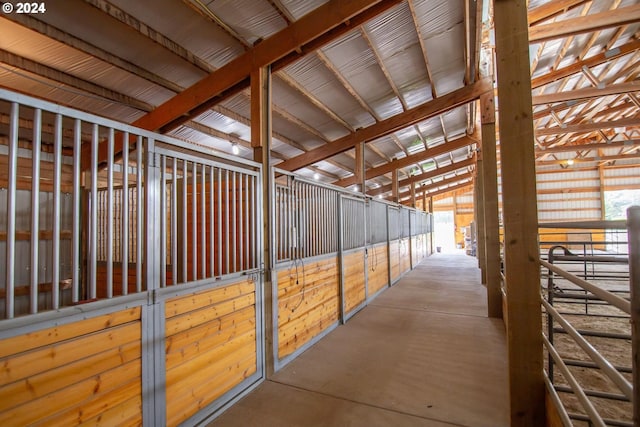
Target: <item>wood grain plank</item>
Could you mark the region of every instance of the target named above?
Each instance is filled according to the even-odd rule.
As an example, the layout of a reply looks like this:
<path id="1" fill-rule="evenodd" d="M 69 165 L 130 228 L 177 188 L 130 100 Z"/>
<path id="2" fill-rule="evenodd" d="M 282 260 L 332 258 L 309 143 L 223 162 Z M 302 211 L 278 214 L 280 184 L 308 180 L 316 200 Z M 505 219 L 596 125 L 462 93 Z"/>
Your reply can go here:
<path id="1" fill-rule="evenodd" d="M 0 425 L 28 425 L 50 416 L 52 413 L 65 411 L 65 409 L 78 407 L 95 399 L 99 401 L 103 398 L 102 394 L 115 389 L 134 380 L 139 380 L 141 375 L 141 361 L 137 359 L 114 369 L 104 372 L 89 379 L 69 386 L 38 399 L 31 400 L 24 404 L 6 411 L 0 412 Z M 105 402 L 99 402 L 100 409 L 104 409 Z M 83 409 L 79 409 L 78 413 L 84 413 Z"/>
<path id="2" fill-rule="evenodd" d="M 169 400 L 171 392 L 182 387 L 181 384 L 193 385 L 203 381 L 207 377 L 204 373 L 208 371 L 217 361 L 233 355 L 237 357 L 248 351 L 255 351 L 255 340 L 256 334 L 254 329 L 249 331 L 207 351 L 202 352 L 198 356 L 191 359 L 188 363 L 184 363 L 173 367 L 166 372 L 167 399 Z M 173 394 L 172 397 L 177 397 Z"/>
<path id="3" fill-rule="evenodd" d="M 65 325 L 48 328 L 6 339 L 0 341 L 0 358 L 19 353 L 65 340 L 99 331 L 111 327 L 117 326 L 140 319 L 141 307 L 134 307 L 129 309 L 120 311 Z"/>
<path id="4" fill-rule="evenodd" d="M 0 386 L 24 379 L 40 373 L 48 371 L 64 365 L 126 344 L 141 339 L 141 329 L 139 321 L 117 326 L 103 331 L 68 340 L 11 357 L 0 359 Z"/>
<path id="5" fill-rule="evenodd" d="M 206 353 L 235 340 L 239 337 L 243 336 L 253 331 L 255 333 L 256 329 L 254 320 L 248 320 L 239 323 L 233 327 L 223 330 L 216 334 L 192 343 L 191 345 L 184 347 L 178 351 L 166 354 L 166 371 L 172 370 L 183 364 L 188 363 Z"/>
<path id="6" fill-rule="evenodd" d="M 245 295 L 229 300 L 192 311 L 185 314 L 167 319 L 165 329 L 167 338 L 168 337 L 199 325 L 204 324 L 233 312 L 255 304 L 255 294 L 251 294 Z"/>
<path id="7" fill-rule="evenodd" d="M 37 399 L 71 384 L 82 381 L 141 357 L 141 341 L 135 341 L 123 345 L 68 364 L 12 383 L 0 388 L 0 397 L 1 407 L 6 410 L 32 400 Z"/>
<path id="8" fill-rule="evenodd" d="M 255 306 L 250 306 L 243 309 L 236 311 L 205 324 L 195 327 L 174 335 L 165 339 L 165 352 L 167 355 L 175 352 L 180 352 L 186 347 L 199 342 L 219 333 L 233 327 L 242 322 L 249 321 L 255 322 Z"/>
<path id="9" fill-rule="evenodd" d="M 222 359 L 210 367 L 210 371 L 202 374 L 207 378 L 206 382 L 201 381 L 195 384 L 176 390 L 175 394 L 167 404 L 167 425 L 177 425 L 202 409 L 257 371 L 255 355 L 250 355 L 240 359 L 233 356 L 226 359 Z"/>
<path id="10" fill-rule="evenodd" d="M 172 299 L 166 301 L 165 311 L 167 319 L 215 304 L 249 294 L 255 291 L 255 282 L 249 279 L 247 279 L 239 283 L 232 284 L 222 287 Z"/>

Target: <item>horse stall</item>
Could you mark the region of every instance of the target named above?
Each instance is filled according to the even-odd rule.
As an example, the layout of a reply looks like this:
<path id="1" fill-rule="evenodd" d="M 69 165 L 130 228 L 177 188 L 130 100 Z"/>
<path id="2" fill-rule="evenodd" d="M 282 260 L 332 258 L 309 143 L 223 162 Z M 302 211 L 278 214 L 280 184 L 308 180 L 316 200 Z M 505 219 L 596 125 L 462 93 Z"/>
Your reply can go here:
<path id="1" fill-rule="evenodd" d="M 71 425 L 87 423 L 114 425 L 196 425 L 209 421 L 265 379 L 266 338 L 273 338 L 274 370 L 281 368 L 318 340 L 353 316 L 429 253 L 423 245 L 428 239 L 430 215 L 272 168 L 264 172 L 260 164 L 234 157 L 230 159 L 204 147 L 0 89 L 0 257 L 3 273 L 0 278 L 0 423 L 24 425 Z M 273 329 L 265 329 L 264 267 L 272 265 Z M 265 172 L 272 175 L 273 212 L 263 213 L 262 183 Z M 263 221 L 270 221 L 273 235 L 263 239 Z M 273 260 L 263 259 L 267 243 Z"/>
<path id="2" fill-rule="evenodd" d="M 0 254 L 4 273 L 0 279 L 0 361 L 0 422 L 4 425 L 67 425 L 90 423 L 129 425 L 193 425 L 203 421 L 263 379 L 261 259 L 261 169 L 257 163 L 222 159 L 209 150 L 92 115 L 2 90 L 0 108 L 3 119 L 0 129 Z"/>

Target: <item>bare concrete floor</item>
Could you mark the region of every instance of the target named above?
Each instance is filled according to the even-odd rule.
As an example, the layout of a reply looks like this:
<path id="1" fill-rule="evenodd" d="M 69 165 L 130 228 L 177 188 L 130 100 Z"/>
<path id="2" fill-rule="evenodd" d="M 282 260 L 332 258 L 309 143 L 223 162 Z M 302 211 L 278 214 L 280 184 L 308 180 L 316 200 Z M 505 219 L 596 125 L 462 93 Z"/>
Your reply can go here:
<path id="1" fill-rule="evenodd" d="M 339 327 L 276 374 L 210 424 L 216 427 L 249 427 L 410 426 L 477 426 L 496 427 L 508 425 L 507 357 L 503 322 L 486 318 L 486 290 L 481 284 L 476 259 L 462 254 L 435 254 L 424 261 L 345 324 Z"/>

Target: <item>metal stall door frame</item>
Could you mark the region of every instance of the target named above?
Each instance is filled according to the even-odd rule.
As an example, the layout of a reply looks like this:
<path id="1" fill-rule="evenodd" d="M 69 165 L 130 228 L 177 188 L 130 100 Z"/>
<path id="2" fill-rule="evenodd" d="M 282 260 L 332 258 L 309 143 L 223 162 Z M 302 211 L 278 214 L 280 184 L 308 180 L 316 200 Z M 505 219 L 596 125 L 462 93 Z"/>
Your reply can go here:
<path id="1" fill-rule="evenodd" d="M 360 198 L 344 195 L 340 195 L 339 202 L 339 254 L 340 276 L 341 313 L 342 323 L 347 321 L 363 308 L 367 305 L 368 297 L 367 268 L 366 243 L 366 201 Z M 345 291 L 346 287 L 345 269 L 346 265 L 345 258 L 349 255 L 360 250 L 364 251 L 363 260 L 364 290 L 364 297 L 362 302 L 347 312 Z M 361 210 L 361 217 L 357 218 L 345 217 L 350 209 L 344 206 L 353 203 L 355 209 Z M 359 230 L 352 226 L 356 224 L 360 224 L 363 226 Z M 361 235 L 357 235 L 360 231 Z"/>
<path id="2" fill-rule="evenodd" d="M 387 219 L 388 241 L 387 239 L 388 247 L 389 273 L 389 282 L 391 286 L 397 282 L 401 277 L 400 268 L 400 219 L 400 208 L 397 206 L 393 206 L 389 205 L 387 209 Z M 391 246 L 393 241 L 397 241 L 398 245 L 398 255 L 396 260 L 392 259 L 392 250 Z M 393 277 L 393 262 L 397 261 L 398 268 L 398 277 Z"/>
<path id="3" fill-rule="evenodd" d="M 195 426 L 215 418 L 224 410 L 259 385 L 265 377 L 264 338 L 265 334 L 263 284 L 263 243 L 262 182 L 261 165 L 252 163 L 231 165 L 212 158 L 210 153 L 179 141 L 158 135 L 149 148 L 146 175 L 149 183 L 147 194 L 149 231 L 147 237 L 149 262 L 147 268 L 149 287 L 152 291 L 149 305 L 145 310 L 150 321 L 147 342 L 147 378 L 153 378 L 152 390 L 146 389 L 153 397 L 146 407 L 144 425 L 166 425 L 167 391 L 166 387 L 165 342 L 166 302 L 172 298 L 185 297 L 198 292 L 231 286 L 249 276 L 254 282 L 256 371 L 180 423 L 184 426 Z M 180 187 L 186 192 L 189 173 L 188 184 L 193 186 L 191 203 L 192 227 L 192 247 L 188 248 L 187 237 L 183 235 L 182 253 L 178 253 L 179 235 L 187 230 L 187 196 L 182 197 L 182 207 L 177 199 Z M 225 199 L 226 237 L 221 240 L 222 217 L 214 218 L 214 205 Z M 220 256 L 214 258 L 214 245 L 219 255 L 223 247 L 229 250 L 230 239 L 234 256 L 227 255 L 224 264 Z M 253 214 L 238 213 L 244 203 L 253 208 Z M 187 275 L 187 250 L 195 261 Z M 170 265 L 172 270 L 172 283 L 168 285 L 165 275 Z M 230 186 L 230 182 L 246 190 L 235 192 Z M 223 178 L 226 186 L 213 190 Z M 222 189 L 235 195 L 221 197 Z M 222 207 L 218 205 L 215 216 L 221 215 Z M 211 220 L 209 231 L 205 229 L 207 220 Z M 202 243 L 201 249 L 196 247 L 198 238 Z M 171 199 L 165 196 L 171 187 Z M 211 246 L 208 255 L 206 248 L 207 243 Z M 199 185 L 202 189 L 200 193 L 195 192 Z M 236 235 L 230 228 L 241 231 Z M 178 271 L 180 256 L 183 261 Z M 214 230 L 218 237 L 214 241 Z M 205 192 L 209 195 L 208 205 Z M 182 180 L 177 180 L 182 172 Z"/>

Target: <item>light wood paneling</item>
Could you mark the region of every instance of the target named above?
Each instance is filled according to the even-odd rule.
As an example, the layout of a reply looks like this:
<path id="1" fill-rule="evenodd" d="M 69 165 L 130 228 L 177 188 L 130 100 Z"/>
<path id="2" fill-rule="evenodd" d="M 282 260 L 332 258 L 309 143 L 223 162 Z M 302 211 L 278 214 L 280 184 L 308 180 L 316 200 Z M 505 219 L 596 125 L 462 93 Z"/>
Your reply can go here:
<path id="1" fill-rule="evenodd" d="M 278 357 L 282 358 L 294 352 L 337 321 L 340 313 L 339 298 L 339 277 L 337 259 L 334 257 L 306 264 L 298 263 L 297 268 L 293 263 L 279 270 L 277 274 L 278 286 Z"/>
<path id="2" fill-rule="evenodd" d="M 389 285 L 388 271 L 389 273 L 387 246 L 385 243 L 368 249 L 367 272 L 368 276 L 367 278 L 368 282 L 369 294 L 371 296 Z"/>
<path id="3" fill-rule="evenodd" d="M 101 417 L 105 412 L 115 421 L 123 416 L 135 423 L 141 423 L 141 331 L 140 308 L 130 309 L 6 339 L 0 342 L 0 425 L 77 425 L 91 420 L 105 422 Z"/>
<path id="4" fill-rule="evenodd" d="M 405 273 L 411 269 L 410 247 L 411 243 L 410 239 L 406 238 L 401 241 L 399 245 L 400 271 L 401 274 Z"/>
<path id="5" fill-rule="evenodd" d="M 400 266 L 400 243 L 398 239 L 389 243 L 389 248 L 390 260 L 389 264 L 391 271 L 391 281 L 393 282 L 399 278 L 401 273 Z"/>
<path id="6" fill-rule="evenodd" d="M 365 256 L 364 249 L 347 254 L 343 258 L 343 265 L 345 313 L 349 313 L 363 303 L 366 299 L 365 268 L 364 258 Z"/>
<path id="7" fill-rule="evenodd" d="M 213 289 L 182 296 L 168 300 L 165 305 L 166 320 L 165 325 L 166 338 L 165 347 L 167 414 L 168 425 L 176 425 L 192 416 L 257 371 L 256 324 L 256 305 L 255 282 L 249 279 L 245 279 L 239 282 Z"/>

